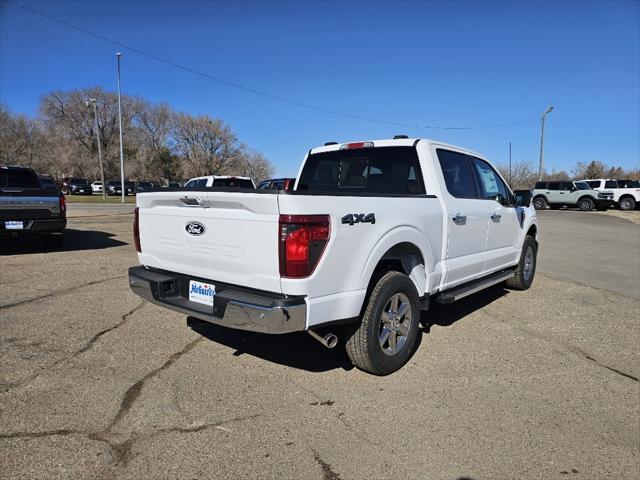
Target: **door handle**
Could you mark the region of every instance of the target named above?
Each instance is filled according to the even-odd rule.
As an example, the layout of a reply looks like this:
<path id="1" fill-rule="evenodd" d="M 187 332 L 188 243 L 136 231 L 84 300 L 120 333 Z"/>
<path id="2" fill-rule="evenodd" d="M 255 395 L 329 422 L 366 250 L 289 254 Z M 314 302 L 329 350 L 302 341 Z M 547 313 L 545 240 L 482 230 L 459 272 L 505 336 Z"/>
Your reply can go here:
<path id="1" fill-rule="evenodd" d="M 201 206 L 202 204 L 200 198 L 192 198 L 185 196 L 186 197 L 179 199 L 187 206 Z"/>
<path id="2" fill-rule="evenodd" d="M 493 220 L 496 223 L 500 222 L 501 218 L 501 214 L 497 213 L 493 213 L 490 217 L 492 221 Z"/>
<path id="3" fill-rule="evenodd" d="M 462 213 L 456 213 L 452 218 L 453 222 L 457 224 L 458 225 L 465 225 L 467 217 L 466 216 L 461 214 Z"/>

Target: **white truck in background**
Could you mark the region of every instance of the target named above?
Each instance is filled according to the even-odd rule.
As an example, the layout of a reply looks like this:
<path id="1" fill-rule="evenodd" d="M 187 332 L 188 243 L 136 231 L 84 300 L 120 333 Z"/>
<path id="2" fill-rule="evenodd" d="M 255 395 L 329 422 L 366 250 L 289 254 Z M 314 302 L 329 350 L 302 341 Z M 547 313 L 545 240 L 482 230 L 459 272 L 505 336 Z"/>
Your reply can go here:
<path id="1" fill-rule="evenodd" d="M 634 210 L 640 203 L 640 181 L 634 180 L 595 179 L 580 180 L 586 183 L 593 189 L 600 191 L 609 191 L 613 193 L 613 202 L 622 210 Z"/>
<path id="2" fill-rule="evenodd" d="M 237 329 L 271 333 L 307 331 L 327 347 L 335 347 L 340 331 L 350 360 L 359 368 L 375 374 L 389 374 L 407 363 L 415 349 L 421 310 L 427 310 L 430 301 L 450 303 L 498 283 L 520 290 L 528 289 L 534 278 L 538 245 L 538 226 L 529 191 L 516 197 L 494 167 L 479 154 L 431 140 L 398 138 L 337 144 L 332 142 L 310 150 L 301 166 L 293 191 L 210 188 L 146 192 L 138 195 L 133 229 L 140 265 L 128 269 L 131 289 L 146 300 L 204 321 Z"/>

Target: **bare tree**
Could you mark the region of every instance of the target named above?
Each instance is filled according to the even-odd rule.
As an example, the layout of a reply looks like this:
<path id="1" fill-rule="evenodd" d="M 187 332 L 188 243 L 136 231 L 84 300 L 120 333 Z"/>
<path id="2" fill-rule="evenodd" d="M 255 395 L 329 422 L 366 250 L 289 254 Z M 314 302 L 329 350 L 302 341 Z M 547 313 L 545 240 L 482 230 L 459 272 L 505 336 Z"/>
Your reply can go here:
<path id="1" fill-rule="evenodd" d="M 252 178 L 256 184 L 263 180 L 271 178 L 273 176 L 275 169 L 272 163 L 263 155 L 257 151 L 247 150 L 243 148 L 243 150 L 236 171 L 238 175 Z"/>
<path id="2" fill-rule="evenodd" d="M 86 102 L 90 97 L 97 100 L 98 123 L 104 156 L 105 169 L 107 176 L 117 176 L 119 169 L 119 141 L 117 97 L 114 93 L 104 91 L 98 87 L 85 89 L 65 92 L 55 91 L 42 97 L 40 105 L 40 114 L 48 135 L 54 140 L 51 159 L 59 169 L 68 174 L 79 174 L 84 176 L 97 177 L 98 165 L 94 115 L 91 109 L 87 107 Z M 123 128 L 125 132 L 131 130 L 133 116 L 136 111 L 136 100 L 124 95 L 123 100 Z M 135 149 L 135 145 L 126 142 L 130 139 L 125 135 L 125 160 Z"/>
<path id="3" fill-rule="evenodd" d="M 23 115 L 14 116 L 4 107 L 0 105 L 0 163 L 5 164 L 17 164 L 30 167 L 45 172 L 48 165 L 47 150 L 47 138 L 44 134 L 42 127 L 36 120 L 30 119 Z"/>
<path id="4" fill-rule="evenodd" d="M 499 165 L 498 169 L 500 173 L 507 182 L 510 182 L 511 189 L 531 189 L 537 179 L 537 175 L 532 161 L 528 160 L 522 160 L 513 163 L 510 171 L 508 165 Z"/>
<path id="5" fill-rule="evenodd" d="M 237 137 L 225 123 L 221 120 L 202 115 L 196 117 L 183 113 L 174 114 L 172 134 L 177 152 L 187 160 L 185 167 L 185 173 L 194 176 L 233 173 L 235 167 L 237 167 L 242 153 Z"/>

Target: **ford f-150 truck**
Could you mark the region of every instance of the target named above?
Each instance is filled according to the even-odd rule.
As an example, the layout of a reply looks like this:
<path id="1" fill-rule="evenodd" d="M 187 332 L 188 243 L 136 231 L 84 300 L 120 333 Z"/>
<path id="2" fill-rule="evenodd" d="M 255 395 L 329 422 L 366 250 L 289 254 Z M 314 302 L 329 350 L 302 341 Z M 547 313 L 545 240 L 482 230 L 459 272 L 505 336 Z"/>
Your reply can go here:
<path id="1" fill-rule="evenodd" d="M 131 290 L 149 301 L 205 321 L 237 329 L 271 333 L 307 331 L 327 347 L 333 347 L 340 341 L 334 332 L 342 332 L 349 357 L 358 368 L 376 374 L 390 374 L 406 363 L 415 349 L 421 313 L 432 301 L 450 303 L 500 282 L 513 289 L 528 289 L 534 278 L 538 245 L 538 226 L 529 191 L 516 198 L 495 168 L 481 154 L 430 140 L 400 137 L 389 140 L 328 144 L 308 151 L 292 191 L 211 188 L 146 192 L 138 196 L 134 224 L 134 237 L 140 265 L 128 270 Z"/>
<path id="2" fill-rule="evenodd" d="M 8 166 L 0 166 L 0 241 L 6 241 L 7 238 L 28 235 L 37 235 L 41 237 L 45 247 L 50 248 L 59 248 L 62 242 L 64 230 L 66 226 L 66 204 L 64 195 L 58 190 L 44 187 L 35 172 L 28 168 Z"/>

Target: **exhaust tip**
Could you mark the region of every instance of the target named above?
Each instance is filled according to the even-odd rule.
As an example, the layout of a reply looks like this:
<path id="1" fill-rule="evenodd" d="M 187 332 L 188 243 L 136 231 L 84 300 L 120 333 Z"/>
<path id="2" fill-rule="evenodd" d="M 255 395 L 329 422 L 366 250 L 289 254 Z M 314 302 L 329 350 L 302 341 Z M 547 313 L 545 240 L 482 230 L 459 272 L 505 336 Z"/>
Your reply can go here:
<path id="1" fill-rule="evenodd" d="M 331 349 L 337 346 L 338 342 L 338 336 L 332 333 L 328 333 L 323 336 L 321 336 L 313 330 L 308 330 L 308 333 L 314 338 L 327 348 Z"/>
<path id="2" fill-rule="evenodd" d="M 331 333 L 324 335 L 324 339 L 326 343 L 326 347 L 330 349 L 336 347 L 338 343 L 338 336 L 332 333 Z"/>

